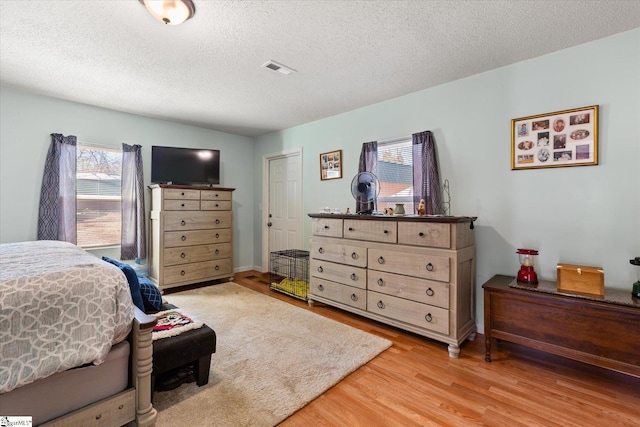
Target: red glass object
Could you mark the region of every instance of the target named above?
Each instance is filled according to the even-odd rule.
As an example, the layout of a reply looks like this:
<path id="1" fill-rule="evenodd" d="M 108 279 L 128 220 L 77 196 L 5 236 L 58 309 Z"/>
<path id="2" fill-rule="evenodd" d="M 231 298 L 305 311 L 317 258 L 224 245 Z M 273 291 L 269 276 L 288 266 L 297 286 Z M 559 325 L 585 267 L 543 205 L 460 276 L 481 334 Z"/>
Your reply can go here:
<path id="1" fill-rule="evenodd" d="M 519 261 L 521 265 L 520 269 L 517 275 L 517 280 L 519 283 L 532 284 L 538 284 L 538 280 L 537 275 L 534 269 L 534 259 L 538 254 L 538 250 L 528 249 L 519 249 L 515 252 L 519 255 Z"/>

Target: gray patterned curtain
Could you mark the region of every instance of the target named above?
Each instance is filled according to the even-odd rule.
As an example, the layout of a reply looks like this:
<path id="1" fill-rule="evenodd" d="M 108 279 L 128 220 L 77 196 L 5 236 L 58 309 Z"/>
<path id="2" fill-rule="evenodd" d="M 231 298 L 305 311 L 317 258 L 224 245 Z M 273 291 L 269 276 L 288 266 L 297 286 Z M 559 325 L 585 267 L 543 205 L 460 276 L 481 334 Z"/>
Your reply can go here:
<path id="1" fill-rule="evenodd" d="M 144 185 L 141 146 L 137 145 L 130 146 L 123 143 L 121 189 L 122 211 L 121 246 L 121 260 L 130 260 L 138 258 L 142 259 L 146 258 L 145 208 L 144 201 Z"/>
<path id="2" fill-rule="evenodd" d="M 76 217 L 76 136 L 70 135 L 65 137 L 61 134 L 51 134 L 51 142 L 45 164 L 41 190 L 37 236 L 38 240 L 57 240 L 77 244 Z"/>
<path id="3" fill-rule="evenodd" d="M 358 172 L 370 172 L 377 176 L 377 141 L 363 143 L 359 163 Z M 374 199 L 373 206 L 365 201 L 367 197 L 363 196 L 356 200 L 356 213 L 369 210 L 373 210 L 375 212 L 377 208 L 377 203 Z"/>
<path id="4" fill-rule="evenodd" d="M 426 214 L 431 215 L 442 214 L 440 179 L 435 140 L 431 131 L 424 131 L 412 135 L 413 177 L 413 211 L 415 213 L 421 199 L 425 199 Z"/>

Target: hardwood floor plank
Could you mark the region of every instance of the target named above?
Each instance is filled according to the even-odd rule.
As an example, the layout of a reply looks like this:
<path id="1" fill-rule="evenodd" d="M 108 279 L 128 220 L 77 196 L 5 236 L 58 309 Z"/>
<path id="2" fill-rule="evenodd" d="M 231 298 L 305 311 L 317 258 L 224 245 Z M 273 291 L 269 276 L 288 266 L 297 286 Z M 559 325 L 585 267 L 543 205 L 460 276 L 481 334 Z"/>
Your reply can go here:
<path id="1" fill-rule="evenodd" d="M 363 317 L 328 306 L 309 307 L 305 302 L 271 290 L 266 283 L 246 278 L 262 274 L 253 271 L 237 274 L 234 282 L 272 297 L 392 341 L 394 345 L 280 424 L 284 427 L 311 426 L 347 426 L 351 427 L 402 426 L 553 426 L 600 427 L 604 425 L 640 426 L 640 379 L 506 342 L 494 344 L 492 348 L 492 363 L 484 362 L 484 335 L 463 343 L 459 359 L 449 358 L 446 345 Z"/>

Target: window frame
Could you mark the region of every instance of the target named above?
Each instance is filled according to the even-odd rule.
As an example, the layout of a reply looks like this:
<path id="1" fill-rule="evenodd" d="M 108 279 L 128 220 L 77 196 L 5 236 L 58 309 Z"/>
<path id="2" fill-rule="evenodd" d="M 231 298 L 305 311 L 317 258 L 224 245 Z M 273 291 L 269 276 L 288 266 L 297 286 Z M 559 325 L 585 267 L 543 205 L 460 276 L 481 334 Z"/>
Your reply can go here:
<path id="1" fill-rule="evenodd" d="M 76 172 L 76 226 L 78 246 L 84 249 L 103 249 L 121 247 L 122 212 L 121 208 L 122 198 L 121 191 L 122 169 L 122 155 L 123 153 L 121 148 L 107 147 L 84 142 L 78 142 L 77 145 L 76 163 L 77 161 Z M 84 239 L 84 229 L 82 233 L 81 230 L 81 203 L 85 205 L 87 200 L 93 200 L 105 202 L 116 202 L 117 206 L 117 220 L 111 221 L 117 224 L 117 236 L 113 236 L 114 241 L 103 242 L 98 240 L 91 241 L 81 240 L 81 235 Z M 118 162 L 119 166 L 117 174 L 112 172 L 108 173 L 91 171 L 89 172 L 80 169 L 80 158 L 82 150 L 90 150 L 111 153 L 117 153 L 119 156 Z M 78 183 L 87 177 L 80 174 L 91 173 L 95 174 L 102 173 L 106 175 L 116 175 L 119 182 L 117 195 L 105 195 L 98 194 L 82 193 Z M 96 213 L 102 210 L 97 208 Z M 100 229 L 100 227 L 95 228 Z"/>
<path id="2" fill-rule="evenodd" d="M 381 184 L 381 188 L 383 188 L 383 183 L 388 181 L 384 181 L 381 177 L 381 163 L 391 163 L 380 159 L 384 154 L 383 152 L 385 147 L 396 146 L 407 147 L 404 149 L 408 152 L 409 158 L 408 163 L 402 163 L 403 165 L 410 166 L 410 173 L 411 183 L 409 187 L 409 195 L 400 197 L 384 196 L 378 196 L 377 201 L 378 205 L 385 204 L 389 207 L 395 207 L 395 204 L 406 204 L 413 205 L 413 158 L 412 137 L 410 136 L 403 137 L 379 142 L 378 143 L 377 166 L 378 178 Z M 407 211 L 412 211 L 412 206 Z"/>

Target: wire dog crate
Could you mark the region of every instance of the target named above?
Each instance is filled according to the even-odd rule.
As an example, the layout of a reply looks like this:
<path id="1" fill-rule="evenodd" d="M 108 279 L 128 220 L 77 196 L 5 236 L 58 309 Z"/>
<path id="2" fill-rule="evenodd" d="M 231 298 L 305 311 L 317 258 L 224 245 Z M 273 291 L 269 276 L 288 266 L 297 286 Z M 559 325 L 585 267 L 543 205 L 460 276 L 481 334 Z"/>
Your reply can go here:
<path id="1" fill-rule="evenodd" d="M 270 254 L 270 288 L 302 300 L 307 300 L 307 295 L 309 287 L 309 252 L 295 249 L 272 252 Z"/>

